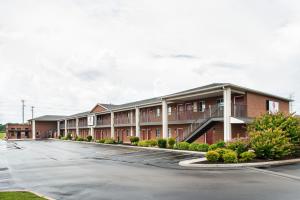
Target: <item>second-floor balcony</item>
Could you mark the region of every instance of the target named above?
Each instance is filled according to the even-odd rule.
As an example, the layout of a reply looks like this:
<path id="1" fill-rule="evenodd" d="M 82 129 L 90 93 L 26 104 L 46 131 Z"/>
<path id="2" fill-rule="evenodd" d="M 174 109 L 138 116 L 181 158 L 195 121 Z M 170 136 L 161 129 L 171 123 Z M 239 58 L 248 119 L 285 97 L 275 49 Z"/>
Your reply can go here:
<path id="1" fill-rule="evenodd" d="M 78 125 L 79 128 L 83 128 L 88 126 L 87 121 L 88 120 L 79 120 Z"/>
<path id="2" fill-rule="evenodd" d="M 76 120 L 70 120 L 72 121 L 67 121 L 67 128 L 72 129 L 74 128 L 75 130 L 76 126 Z"/>
<path id="3" fill-rule="evenodd" d="M 59 125 L 60 129 L 65 129 L 65 123 L 64 122 L 60 122 Z"/>
<path id="4" fill-rule="evenodd" d="M 96 125 L 97 126 L 110 126 L 111 124 L 111 119 L 109 118 L 105 118 L 101 119 L 102 118 L 98 119 L 97 118 Z"/>

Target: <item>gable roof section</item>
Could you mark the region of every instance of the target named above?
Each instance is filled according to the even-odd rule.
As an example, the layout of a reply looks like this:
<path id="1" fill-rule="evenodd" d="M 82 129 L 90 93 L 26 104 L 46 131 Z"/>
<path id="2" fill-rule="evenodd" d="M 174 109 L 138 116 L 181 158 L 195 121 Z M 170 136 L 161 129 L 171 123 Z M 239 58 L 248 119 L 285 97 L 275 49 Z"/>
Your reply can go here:
<path id="1" fill-rule="evenodd" d="M 116 107 L 117 107 L 117 105 L 109 104 L 97 103 L 99 104 L 96 104 L 90 112 L 93 113 L 103 112 L 104 111 L 111 110 Z"/>

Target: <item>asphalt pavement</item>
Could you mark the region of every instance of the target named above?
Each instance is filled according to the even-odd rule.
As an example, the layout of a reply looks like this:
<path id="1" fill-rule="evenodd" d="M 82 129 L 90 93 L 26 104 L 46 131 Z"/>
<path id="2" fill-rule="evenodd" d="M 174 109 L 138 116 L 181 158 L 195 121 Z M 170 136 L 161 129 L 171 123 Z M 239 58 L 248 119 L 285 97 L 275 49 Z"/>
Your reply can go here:
<path id="1" fill-rule="evenodd" d="M 152 150 L 93 144 L 86 144 L 60 141 L 47 140 L 43 141 L 0 141 L 0 190 L 15 189 L 28 189 L 56 199 L 164 199 L 168 200 L 181 199 L 229 200 L 242 199 L 256 200 L 299 199 L 300 195 L 300 181 L 286 176 L 277 176 L 276 172 L 300 177 L 300 165 L 294 165 L 264 169 L 263 172 L 249 168 L 229 170 L 188 169 L 177 165 L 180 160 L 197 158 L 201 155 L 189 153 L 167 152 Z"/>

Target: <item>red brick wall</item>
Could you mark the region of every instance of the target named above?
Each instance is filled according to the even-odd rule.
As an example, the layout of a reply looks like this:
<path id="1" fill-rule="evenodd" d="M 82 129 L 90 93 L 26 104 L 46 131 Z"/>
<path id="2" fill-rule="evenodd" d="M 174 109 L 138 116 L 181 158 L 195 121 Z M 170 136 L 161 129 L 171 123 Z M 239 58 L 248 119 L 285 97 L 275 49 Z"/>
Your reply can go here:
<path id="1" fill-rule="evenodd" d="M 51 134 L 55 134 L 53 133 L 57 131 L 57 123 L 56 121 L 52 122 L 47 122 L 37 121 L 35 122 L 36 128 L 36 138 L 41 138 L 39 139 L 48 138 L 50 136 L 51 138 Z"/>
<path id="2" fill-rule="evenodd" d="M 93 139 L 97 140 L 111 138 L 111 129 L 109 128 L 95 128 L 94 130 L 94 134 L 95 138 Z"/>
<path id="3" fill-rule="evenodd" d="M 89 134 L 89 129 L 88 128 L 86 129 L 79 129 L 79 137 L 86 139 Z"/>
<path id="4" fill-rule="evenodd" d="M 6 127 L 6 137 L 9 139 L 17 139 L 17 138 L 18 131 L 21 137 L 20 139 L 22 139 L 26 138 L 25 133 L 26 132 L 28 132 L 28 138 L 32 138 L 31 125 L 29 124 L 7 124 Z"/>
<path id="5" fill-rule="evenodd" d="M 265 96 L 248 92 L 246 93 L 247 111 L 248 117 L 256 117 L 266 113 L 267 112 L 266 107 L 266 100 L 269 100 L 279 102 L 279 111 L 288 114 L 289 112 L 289 102 L 270 97 Z"/>

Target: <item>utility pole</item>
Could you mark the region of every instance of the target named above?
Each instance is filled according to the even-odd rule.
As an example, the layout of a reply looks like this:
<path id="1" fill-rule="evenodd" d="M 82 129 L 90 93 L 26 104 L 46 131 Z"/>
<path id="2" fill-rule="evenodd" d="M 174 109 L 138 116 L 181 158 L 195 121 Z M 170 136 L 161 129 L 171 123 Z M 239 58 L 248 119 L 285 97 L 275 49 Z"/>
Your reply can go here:
<path id="1" fill-rule="evenodd" d="M 34 108 L 36 107 L 32 106 L 31 107 L 32 118 L 30 119 L 33 119 L 34 115 Z"/>
<path id="2" fill-rule="evenodd" d="M 22 122 L 24 125 L 24 112 L 25 104 L 25 100 L 21 100 L 22 104 Z"/>

